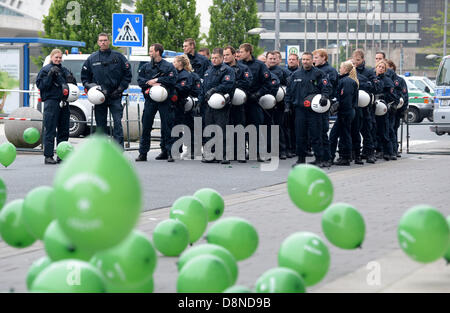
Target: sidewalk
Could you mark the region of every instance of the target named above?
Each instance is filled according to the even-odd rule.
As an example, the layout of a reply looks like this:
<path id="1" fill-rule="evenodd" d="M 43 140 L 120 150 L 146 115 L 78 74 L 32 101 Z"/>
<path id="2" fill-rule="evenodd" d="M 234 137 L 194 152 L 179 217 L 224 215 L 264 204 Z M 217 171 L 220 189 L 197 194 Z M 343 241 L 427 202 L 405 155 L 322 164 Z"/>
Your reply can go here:
<path id="1" fill-rule="evenodd" d="M 325 238 L 321 230 L 321 214 L 315 215 L 307 214 L 295 208 L 288 197 L 286 184 L 280 184 L 231 195 L 225 197 L 226 207 L 224 217 L 238 216 L 249 220 L 258 230 L 260 242 L 258 249 L 252 257 L 239 263 L 239 276 L 237 284 L 253 287 L 259 276 L 267 270 L 277 266 L 277 255 L 279 247 L 285 238 L 295 232 L 308 231 L 313 232 L 321 236 L 329 248 L 331 257 L 331 268 L 324 280 L 318 285 L 308 288 L 308 292 L 450 292 L 450 269 L 443 260 L 429 265 L 423 265 L 412 261 L 399 248 L 397 240 L 397 225 L 402 215 L 411 207 L 418 204 L 429 204 L 437 208 L 446 216 L 450 215 L 448 180 L 450 176 L 450 160 L 448 156 L 407 157 L 397 162 L 389 162 L 330 173 L 335 189 L 335 202 L 346 202 L 355 206 L 364 216 L 366 224 L 366 239 L 361 250 L 347 251 L 334 248 Z M 41 243 L 37 243 L 31 248 L 19 250 L 6 247 L 4 243 L 0 243 L 0 292 L 9 291 L 11 287 L 18 292 L 26 291 L 25 279 L 28 268 L 32 262 L 45 254 Z M 155 292 L 175 292 L 177 275 L 176 258 L 159 257 L 155 277 Z M 151 238 L 154 227 L 161 221 L 169 217 L 169 208 L 142 213 L 138 228 Z M 368 286 L 367 278 L 371 270 L 366 268 L 369 263 L 374 261 L 380 264 L 380 285 Z M 203 239 L 194 245 L 204 243 Z"/>

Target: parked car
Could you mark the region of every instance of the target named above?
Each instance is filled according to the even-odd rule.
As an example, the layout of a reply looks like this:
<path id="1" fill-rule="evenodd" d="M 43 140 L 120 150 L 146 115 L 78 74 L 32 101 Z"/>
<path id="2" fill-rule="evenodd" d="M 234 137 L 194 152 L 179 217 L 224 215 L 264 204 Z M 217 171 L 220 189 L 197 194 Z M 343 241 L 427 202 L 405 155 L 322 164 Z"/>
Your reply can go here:
<path id="1" fill-rule="evenodd" d="M 429 94 L 424 92 L 417 87 L 405 77 L 400 76 L 405 79 L 408 87 L 409 101 L 409 107 L 407 113 L 407 118 L 409 123 L 421 123 L 425 117 L 431 120 L 433 119 L 433 110 L 434 102 L 433 97 Z"/>

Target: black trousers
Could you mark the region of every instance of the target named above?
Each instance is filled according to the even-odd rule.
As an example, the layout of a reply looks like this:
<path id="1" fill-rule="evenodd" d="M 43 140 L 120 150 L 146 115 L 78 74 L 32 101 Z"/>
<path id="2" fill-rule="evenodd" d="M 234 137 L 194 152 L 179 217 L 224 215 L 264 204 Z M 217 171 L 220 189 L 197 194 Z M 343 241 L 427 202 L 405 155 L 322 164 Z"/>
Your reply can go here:
<path id="1" fill-rule="evenodd" d="M 351 159 L 352 144 L 351 129 L 353 120 L 355 115 L 355 111 L 341 112 L 337 113 L 337 118 L 330 135 L 331 158 L 334 159 L 336 154 L 336 150 L 338 145 L 338 139 L 339 141 L 339 152 L 340 156 L 344 159 Z"/>
<path id="2" fill-rule="evenodd" d="M 43 122 L 44 130 L 43 134 L 44 156 L 47 157 L 53 157 L 54 153 L 55 143 L 55 136 L 58 144 L 64 141 L 68 141 L 69 137 L 70 113 L 68 104 L 60 108 L 60 101 L 50 99 L 45 101 L 44 106 Z"/>
<path id="3" fill-rule="evenodd" d="M 312 148 L 315 155 L 316 159 L 323 160 L 322 126 L 323 120 L 322 115 L 311 110 L 298 106 L 295 109 L 295 123 L 296 149 L 298 157 L 306 157 L 307 152 L 308 140 L 308 135 L 311 142 Z"/>
<path id="4" fill-rule="evenodd" d="M 213 109 L 207 105 L 205 112 L 205 132 L 209 126 L 214 125 L 221 129 L 223 137 L 222 143 L 223 147 L 223 154 L 222 158 L 225 159 L 227 150 L 226 139 L 226 127 L 229 123 L 230 117 L 230 105 L 226 105 L 223 109 Z M 216 160 L 221 160 L 220 156 L 216 156 Z M 206 137 L 206 141 L 209 141 L 211 138 Z M 214 148 L 212 152 L 216 152 Z"/>
<path id="5" fill-rule="evenodd" d="M 107 133 L 108 108 L 111 113 L 113 120 L 113 136 L 119 145 L 123 147 L 124 145 L 124 139 L 122 123 L 123 113 L 122 98 L 117 99 L 113 99 L 107 98 L 103 104 L 99 105 L 95 105 L 95 115 L 96 125 L 99 132 Z"/>

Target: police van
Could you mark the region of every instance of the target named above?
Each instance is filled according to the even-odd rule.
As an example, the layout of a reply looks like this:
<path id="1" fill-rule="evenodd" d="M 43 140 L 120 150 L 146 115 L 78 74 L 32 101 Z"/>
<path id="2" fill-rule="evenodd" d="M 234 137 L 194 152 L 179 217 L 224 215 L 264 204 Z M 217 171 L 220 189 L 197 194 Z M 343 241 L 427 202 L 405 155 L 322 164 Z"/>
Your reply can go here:
<path id="1" fill-rule="evenodd" d="M 435 93 L 434 117 L 434 123 L 437 125 L 430 127 L 430 130 L 438 135 L 450 134 L 450 55 L 444 57 L 439 67 L 437 74 Z M 449 125 L 438 125 L 447 123 Z"/>
<path id="2" fill-rule="evenodd" d="M 93 104 L 89 102 L 85 94 L 83 86 L 81 82 L 81 72 L 82 66 L 91 54 L 64 54 L 62 65 L 70 70 L 76 79 L 80 90 L 80 96 L 77 101 L 70 103 L 70 137 L 76 137 L 88 135 L 90 131 L 90 124 L 92 120 L 92 108 Z M 151 61 L 150 56 L 130 56 L 129 62 L 131 66 L 132 76 L 132 80 L 128 88 L 124 93 L 129 94 L 128 101 L 129 120 L 133 120 L 132 124 L 137 125 L 137 117 L 142 117 L 145 101 L 140 88 L 137 82 L 139 68 L 144 64 Z M 168 62 L 173 62 L 176 53 L 166 50 L 163 56 Z M 153 127 L 159 129 L 160 127 L 160 120 L 159 113 L 157 113 Z M 138 102 L 140 111 L 139 115 L 137 114 Z M 124 121 L 126 118 L 126 112 L 124 109 Z M 74 123 L 80 121 L 89 123 Z M 93 123 L 95 126 L 95 118 Z M 123 131 L 126 131 L 125 126 Z"/>

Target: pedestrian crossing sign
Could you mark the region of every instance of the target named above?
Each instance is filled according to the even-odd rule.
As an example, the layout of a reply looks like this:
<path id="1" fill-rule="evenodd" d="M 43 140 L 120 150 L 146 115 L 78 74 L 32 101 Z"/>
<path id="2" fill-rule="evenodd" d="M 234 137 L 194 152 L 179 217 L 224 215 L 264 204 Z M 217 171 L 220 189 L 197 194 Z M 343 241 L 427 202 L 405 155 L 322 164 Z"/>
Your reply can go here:
<path id="1" fill-rule="evenodd" d="M 142 47 L 144 44 L 144 18 L 142 14 L 130 14 L 114 13 L 112 21 L 113 37 L 113 41 L 112 45 L 116 47 Z"/>

